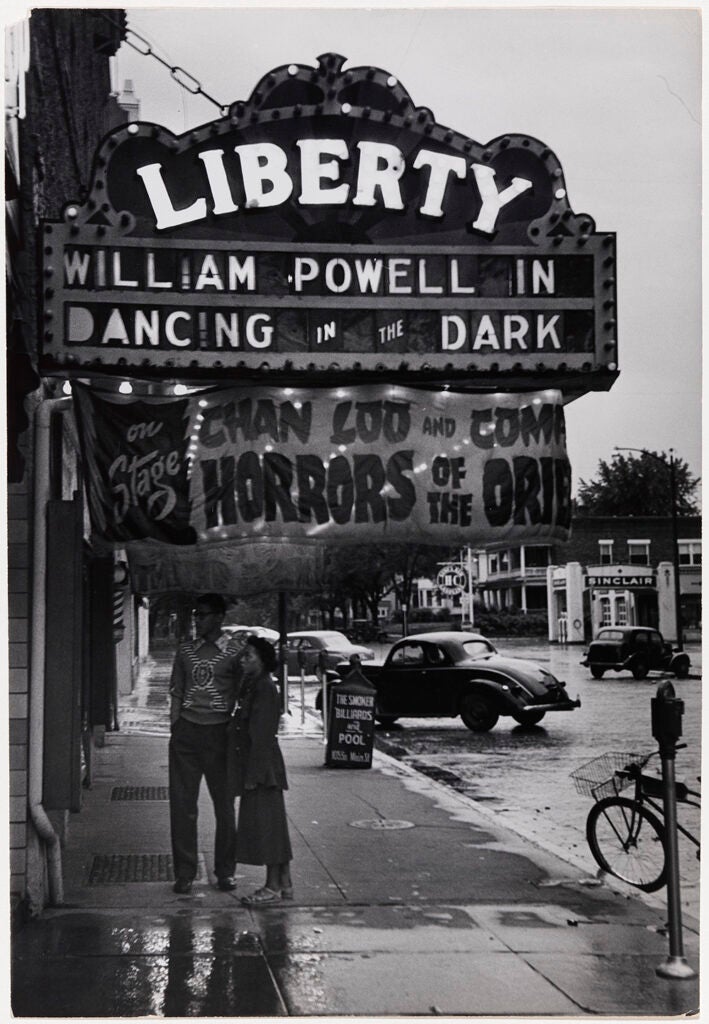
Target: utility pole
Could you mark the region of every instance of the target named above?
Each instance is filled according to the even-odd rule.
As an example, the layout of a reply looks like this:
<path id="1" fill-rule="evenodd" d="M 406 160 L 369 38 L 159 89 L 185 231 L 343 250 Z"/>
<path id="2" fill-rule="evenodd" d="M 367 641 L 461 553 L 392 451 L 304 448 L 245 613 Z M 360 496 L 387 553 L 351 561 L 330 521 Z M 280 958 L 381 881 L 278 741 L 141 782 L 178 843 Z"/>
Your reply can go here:
<path id="1" fill-rule="evenodd" d="M 671 499 L 672 527 L 673 560 L 674 568 L 674 588 L 677 638 L 677 647 L 681 650 L 683 649 L 682 622 L 680 599 L 680 573 L 678 545 L 677 502 L 676 462 L 674 456 L 674 449 L 670 448 L 670 477 Z"/>
<path id="2" fill-rule="evenodd" d="M 468 589 L 469 615 L 471 630 L 474 626 L 474 608 L 473 604 L 474 592 L 472 566 L 472 554 L 471 547 L 468 545 L 466 549 L 467 557 L 467 583 Z"/>

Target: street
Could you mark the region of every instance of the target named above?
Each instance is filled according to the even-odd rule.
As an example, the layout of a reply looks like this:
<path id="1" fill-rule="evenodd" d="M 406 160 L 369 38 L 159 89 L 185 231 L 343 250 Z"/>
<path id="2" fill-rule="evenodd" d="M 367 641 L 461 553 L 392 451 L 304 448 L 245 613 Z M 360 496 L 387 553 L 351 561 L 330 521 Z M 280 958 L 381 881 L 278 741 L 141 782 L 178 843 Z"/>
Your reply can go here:
<path id="1" fill-rule="evenodd" d="M 651 701 L 661 680 L 668 677 L 655 673 L 639 683 L 628 673 L 608 673 L 602 681 L 593 680 L 588 669 L 580 665 L 582 646 L 551 646 L 540 640 L 504 639 L 496 643 L 500 652 L 541 662 L 566 683 L 569 694 L 582 700 L 581 708 L 569 713 L 549 714 L 539 726 L 525 731 L 508 718 L 502 718 L 491 732 L 477 735 L 464 728 L 460 719 L 404 719 L 380 735 L 384 750 L 416 766 L 431 769 L 436 777 L 480 802 L 509 826 L 595 874 L 597 869 L 585 840 L 585 822 L 592 800 L 577 793 L 570 772 L 589 760 L 607 751 L 649 752 L 658 748 L 651 732 Z M 676 777 L 696 789 L 701 769 L 701 679 L 693 678 L 682 681 L 672 680 L 677 695 L 684 701 L 682 742 L 688 745 L 677 754 Z M 692 845 L 679 836 L 683 907 L 698 917 L 699 901 L 699 865 Z M 700 811 L 679 805 L 679 819 L 698 835 Z M 699 651 L 690 651 L 693 675 L 698 675 Z"/>

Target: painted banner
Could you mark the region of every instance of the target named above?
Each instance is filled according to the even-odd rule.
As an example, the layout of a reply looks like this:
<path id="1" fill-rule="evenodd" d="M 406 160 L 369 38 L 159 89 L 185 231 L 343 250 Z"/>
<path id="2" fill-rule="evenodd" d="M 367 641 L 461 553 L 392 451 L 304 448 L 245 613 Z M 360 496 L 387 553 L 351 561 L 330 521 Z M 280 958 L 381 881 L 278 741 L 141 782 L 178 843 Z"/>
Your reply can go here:
<path id="1" fill-rule="evenodd" d="M 504 541 L 565 539 L 569 529 L 571 473 L 565 446 L 565 425 L 561 394 L 555 390 L 526 394 L 473 395 L 450 391 L 405 388 L 388 384 L 324 389 L 310 388 L 250 387 L 202 391 L 181 399 L 132 398 L 75 385 L 77 419 L 85 461 L 89 506 L 95 535 L 115 544 L 148 539 L 174 545 L 284 539 L 297 542 L 349 543 L 410 542 L 447 545 Z"/>

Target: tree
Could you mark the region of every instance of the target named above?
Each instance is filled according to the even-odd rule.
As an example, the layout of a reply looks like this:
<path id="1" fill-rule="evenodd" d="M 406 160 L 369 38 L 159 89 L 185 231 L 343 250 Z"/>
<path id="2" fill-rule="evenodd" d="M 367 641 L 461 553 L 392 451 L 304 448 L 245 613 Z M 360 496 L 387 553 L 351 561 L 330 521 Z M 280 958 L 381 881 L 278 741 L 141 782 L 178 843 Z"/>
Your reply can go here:
<path id="1" fill-rule="evenodd" d="M 449 550 L 436 546 L 416 544 L 404 545 L 392 545 L 389 549 L 392 569 L 392 588 L 395 592 L 400 605 L 410 607 L 412 603 L 412 597 L 415 581 L 422 576 L 435 577 L 440 564 L 446 557 L 450 557 Z"/>
<path id="2" fill-rule="evenodd" d="M 391 591 L 392 585 L 389 549 L 383 546 L 370 544 L 356 546 L 328 547 L 326 557 L 328 589 L 337 599 L 336 603 L 344 608 L 349 600 L 367 608 L 372 621 L 377 621 L 377 609 L 382 598 Z"/>
<path id="3" fill-rule="evenodd" d="M 596 478 L 587 482 L 580 479 L 575 511 L 580 515 L 637 516 L 668 516 L 672 514 L 670 480 L 670 454 L 647 451 L 629 454 L 615 453 L 609 463 L 600 459 Z M 675 471 L 678 515 L 698 514 L 696 491 L 701 479 L 692 477 L 687 463 L 675 456 Z"/>
<path id="4" fill-rule="evenodd" d="M 414 580 L 422 575 L 435 575 L 437 564 L 448 556 L 449 549 L 436 546 L 400 543 L 388 544 L 363 544 L 356 546 L 332 546 L 327 549 L 325 581 L 321 595 L 321 606 L 330 609 L 339 606 L 344 609 L 349 598 L 356 607 L 366 608 L 372 622 L 377 623 L 379 605 L 383 597 L 394 590 L 400 603 L 410 605 Z"/>

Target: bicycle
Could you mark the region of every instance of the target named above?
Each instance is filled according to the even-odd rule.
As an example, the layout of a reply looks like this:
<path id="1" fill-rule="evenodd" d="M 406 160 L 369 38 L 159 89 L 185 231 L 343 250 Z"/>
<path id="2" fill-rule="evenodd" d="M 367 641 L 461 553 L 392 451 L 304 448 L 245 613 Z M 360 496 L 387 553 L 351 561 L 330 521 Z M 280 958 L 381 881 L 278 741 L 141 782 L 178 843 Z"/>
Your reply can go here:
<path id="1" fill-rule="evenodd" d="M 666 833 L 662 803 L 663 781 L 657 776 L 644 774 L 643 770 L 652 758 L 659 755 L 659 750 L 648 753 L 630 753 L 608 752 L 587 762 L 571 773 L 578 792 L 595 800 L 586 821 L 586 836 L 592 855 L 602 870 L 646 892 L 655 892 L 666 883 Z M 675 786 L 677 802 L 700 808 L 701 792 L 690 789 L 680 781 Z M 696 846 L 699 859 L 700 842 L 687 828 L 678 822 L 677 829 Z M 622 796 L 621 791 L 634 785 L 634 796 Z"/>

